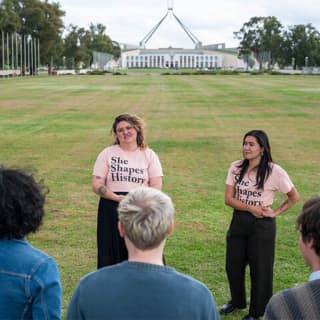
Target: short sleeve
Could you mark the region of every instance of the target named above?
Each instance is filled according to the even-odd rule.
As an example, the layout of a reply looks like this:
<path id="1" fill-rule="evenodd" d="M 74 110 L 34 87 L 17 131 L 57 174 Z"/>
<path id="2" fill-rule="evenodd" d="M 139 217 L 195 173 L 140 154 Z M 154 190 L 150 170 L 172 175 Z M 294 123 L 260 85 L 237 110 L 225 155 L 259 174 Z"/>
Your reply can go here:
<path id="1" fill-rule="evenodd" d="M 289 176 L 286 171 L 282 168 L 280 166 L 276 165 L 275 167 L 277 171 L 279 184 L 279 191 L 285 194 L 287 194 L 294 186 Z"/>
<path id="2" fill-rule="evenodd" d="M 104 149 L 98 156 L 94 165 L 93 171 L 93 175 L 105 178 L 107 176 L 108 172 L 108 168 L 107 153 L 107 149 Z"/>
<path id="3" fill-rule="evenodd" d="M 163 176 L 163 172 L 162 168 L 161 163 L 158 156 L 153 150 L 149 149 L 148 151 L 149 155 L 148 156 L 149 160 L 148 171 L 149 178 L 151 178 Z"/>
<path id="4" fill-rule="evenodd" d="M 238 161 L 233 162 L 230 166 L 228 170 L 226 181 L 226 184 L 229 185 L 234 186 L 236 181 L 235 180 L 235 174 L 237 171 L 237 165 L 241 164 L 240 163 L 239 159 Z"/>

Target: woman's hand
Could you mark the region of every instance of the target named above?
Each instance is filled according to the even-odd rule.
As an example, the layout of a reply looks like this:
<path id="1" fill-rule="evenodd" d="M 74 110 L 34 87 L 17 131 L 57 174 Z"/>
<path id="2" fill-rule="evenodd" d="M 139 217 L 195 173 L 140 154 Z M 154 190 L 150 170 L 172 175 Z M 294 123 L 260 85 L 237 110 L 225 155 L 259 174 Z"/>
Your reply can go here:
<path id="1" fill-rule="evenodd" d="M 262 209 L 263 213 L 263 217 L 266 217 L 273 218 L 277 216 L 276 212 L 271 209 L 273 208 L 263 206 Z"/>
<path id="2" fill-rule="evenodd" d="M 117 195 L 117 197 L 116 201 L 120 203 L 124 198 L 126 196 L 122 195 Z"/>
<path id="3" fill-rule="evenodd" d="M 263 207 L 259 206 L 250 206 L 249 212 L 257 218 L 262 218 L 264 217 L 263 212 Z"/>
<path id="4" fill-rule="evenodd" d="M 99 176 L 94 176 L 93 174 L 92 183 L 92 188 L 95 193 L 101 197 L 107 199 L 112 200 L 117 202 L 121 202 L 124 197 L 124 195 L 118 195 L 110 190 L 104 183 L 105 180 L 106 179 Z"/>
<path id="5" fill-rule="evenodd" d="M 263 207 L 263 213 L 264 217 L 268 217 L 273 218 L 279 215 L 287 210 L 294 204 L 298 201 L 299 197 L 299 195 L 296 189 L 293 187 L 287 194 L 287 198 L 277 209 L 273 210 L 269 207 Z"/>
<path id="6" fill-rule="evenodd" d="M 226 184 L 225 193 L 225 204 L 233 208 L 238 210 L 247 211 L 257 218 L 263 218 L 263 211 L 261 206 L 251 206 L 235 198 L 235 187 L 231 185 Z"/>

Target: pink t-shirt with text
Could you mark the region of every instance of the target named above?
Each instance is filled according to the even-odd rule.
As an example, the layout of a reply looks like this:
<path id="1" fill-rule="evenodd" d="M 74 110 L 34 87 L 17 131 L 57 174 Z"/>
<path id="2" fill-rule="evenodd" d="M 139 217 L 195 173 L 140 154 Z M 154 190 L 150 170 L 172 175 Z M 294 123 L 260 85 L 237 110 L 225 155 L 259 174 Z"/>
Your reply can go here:
<path id="1" fill-rule="evenodd" d="M 149 148 L 143 150 L 139 149 L 135 151 L 125 151 L 121 149 L 119 145 L 113 145 L 104 149 L 98 156 L 95 163 L 93 171 L 93 175 L 101 177 L 105 179 L 107 187 L 114 192 L 128 192 L 140 186 L 149 186 L 149 179 L 155 177 L 163 176 L 161 164 L 159 158 L 153 150 Z"/>
<path id="2" fill-rule="evenodd" d="M 259 189 L 255 186 L 256 182 L 256 172 L 252 172 L 248 174 L 248 172 L 245 173 L 243 178 L 240 183 L 236 183 L 239 176 L 240 168 L 236 167 L 241 163 L 241 159 L 232 163 L 228 171 L 226 182 L 227 185 L 235 186 L 235 198 L 249 205 L 256 206 L 271 206 L 274 200 L 276 192 L 280 192 L 286 194 L 293 188 L 293 184 L 290 178 L 284 169 L 282 169 L 279 165 L 272 163 L 272 171 L 268 178 L 264 184 L 264 189 Z"/>

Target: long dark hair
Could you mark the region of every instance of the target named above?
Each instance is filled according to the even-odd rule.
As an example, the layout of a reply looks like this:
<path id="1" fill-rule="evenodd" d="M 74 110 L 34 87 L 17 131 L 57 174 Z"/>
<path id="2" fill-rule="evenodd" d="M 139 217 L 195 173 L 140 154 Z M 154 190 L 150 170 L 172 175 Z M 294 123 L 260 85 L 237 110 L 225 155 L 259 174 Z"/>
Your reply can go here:
<path id="1" fill-rule="evenodd" d="M 260 130 L 251 130 L 244 135 L 243 140 L 243 146 L 245 142 L 245 139 L 249 136 L 255 137 L 258 143 L 264 150 L 261 156 L 261 160 L 258 167 L 256 178 L 256 185 L 260 189 L 264 189 L 264 184 L 267 179 L 271 173 L 272 169 L 271 164 L 273 162 L 271 154 L 271 150 L 268 137 L 264 131 Z M 245 158 L 238 167 L 240 170 L 239 178 L 237 183 L 240 183 L 244 175 L 248 171 L 249 161 Z"/>

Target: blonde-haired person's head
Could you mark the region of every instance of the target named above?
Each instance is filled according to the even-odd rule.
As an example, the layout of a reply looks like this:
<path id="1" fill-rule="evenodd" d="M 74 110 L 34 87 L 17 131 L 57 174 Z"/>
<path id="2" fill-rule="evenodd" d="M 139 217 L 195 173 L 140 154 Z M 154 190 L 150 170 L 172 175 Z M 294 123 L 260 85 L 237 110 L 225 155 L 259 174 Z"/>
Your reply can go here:
<path id="1" fill-rule="evenodd" d="M 144 250 L 153 249 L 159 246 L 168 235 L 170 233 L 174 219 L 174 207 L 171 198 L 161 191 L 153 188 L 144 187 L 140 187 L 128 193 L 124 199 L 120 203 L 118 208 L 119 216 L 119 220 L 124 230 L 127 237 L 134 245 L 137 249 Z"/>

